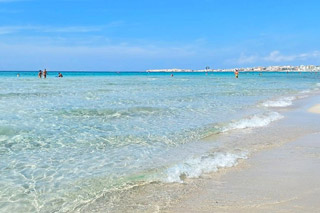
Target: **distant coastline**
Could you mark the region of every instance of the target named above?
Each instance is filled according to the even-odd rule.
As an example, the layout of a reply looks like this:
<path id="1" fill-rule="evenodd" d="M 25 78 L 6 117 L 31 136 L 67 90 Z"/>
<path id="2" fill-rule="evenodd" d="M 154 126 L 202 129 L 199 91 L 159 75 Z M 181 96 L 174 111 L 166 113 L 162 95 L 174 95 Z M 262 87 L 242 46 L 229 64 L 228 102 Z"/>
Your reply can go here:
<path id="1" fill-rule="evenodd" d="M 320 71 L 320 66 L 312 65 L 307 65 L 293 66 L 287 65 L 289 66 L 269 66 L 265 67 L 261 66 L 255 67 L 237 68 L 223 69 L 201 69 L 197 70 L 189 69 L 180 69 L 176 68 L 170 69 L 151 69 L 145 71 L 147 72 L 232 72 L 236 69 L 241 72 L 308 72 L 313 71 L 317 72 Z"/>

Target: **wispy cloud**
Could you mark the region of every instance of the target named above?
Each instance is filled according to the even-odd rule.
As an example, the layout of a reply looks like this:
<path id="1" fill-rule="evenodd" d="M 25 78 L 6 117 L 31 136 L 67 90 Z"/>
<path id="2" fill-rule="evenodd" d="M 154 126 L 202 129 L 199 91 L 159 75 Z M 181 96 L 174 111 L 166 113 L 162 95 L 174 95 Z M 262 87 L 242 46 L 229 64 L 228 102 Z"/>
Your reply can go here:
<path id="1" fill-rule="evenodd" d="M 291 55 L 284 55 L 279 52 L 281 51 L 272 51 L 269 55 L 263 58 L 265 61 L 274 62 L 289 62 L 297 60 L 306 60 L 312 58 L 318 58 L 320 57 L 320 53 L 319 51 L 315 51 L 306 53 L 295 54 Z"/>
<path id="2" fill-rule="evenodd" d="M 43 32 L 56 32 L 73 33 L 79 33 L 96 32 L 100 31 L 104 28 L 103 27 L 95 26 L 71 26 L 69 27 L 40 27 L 35 29 L 35 30 Z"/>
<path id="3" fill-rule="evenodd" d="M 154 67 L 174 67 L 179 66 L 178 61 L 182 61 L 181 66 L 185 67 L 189 60 L 193 58 L 198 53 L 194 46 L 183 46 L 162 45 L 162 46 L 147 44 L 143 45 L 126 43 L 115 43 L 107 45 L 94 46 L 92 45 L 74 45 L 74 46 L 54 44 L 46 44 L 38 45 L 38 43 L 20 44 L 0 43 L 0 58 L 2 59 L 0 63 L 0 69 L 15 69 L 19 70 L 28 69 L 33 70 L 43 66 L 55 70 L 143 70 Z"/>
<path id="4" fill-rule="evenodd" d="M 264 56 L 258 55 L 245 55 L 243 52 L 240 56 L 237 61 L 240 64 L 251 64 L 259 62 L 268 62 L 279 63 L 286 62 L 303 61 L 311 59 L 320 59 L 320 51 L 315 51 L 302 53 L 296 54 L 290 54 L 286 55 L 277 50 L 275 50 Z"/>
<path id="5" fill-rule="evenodd" d="M 47 33 L 81 33 L 98 32 L 121 26 L 124 23 L 120 21 L 114 21 L 107 24 L 99 26 L 42 26 L 36 25 L 16 26 L 0 26 L 0 35 L 27 32 L 33 32 L 40 33 L 38 32 Z"/>
<path id="6" fill-rule="evenodd" d="M 248 64 L 256 62 L 258 58 L 258 56 L 254 55 L 252 55 L 248 56 L 243 53 L 241 53 L 241 54 L 238 60 L 237 60 L 239 64 Z"/>
<path id="7" fill-rule="evenodd" d="M 95 32 L 102 31 L 107 26 L 74 26 L 60 27 L 40 26 L 0 26 L 0 35 L 9 34 L 11 34 L 23 32 L 34 32 L 53 33 L 62 33 L 60 32 L 69 33 L 82 33 Z"/>
<path id="8" fill-rule="evenodd" d="M 0 8 L 0 13 L 12 14 L 21 13 L 22 11 L 23 10 L 9 9 Z"/>
<path id="9" fill-rule="evenodd" d="M 12 2 L 25 1 L 27 0 L 0 0 L 0 3 L 5 3 Z"/>

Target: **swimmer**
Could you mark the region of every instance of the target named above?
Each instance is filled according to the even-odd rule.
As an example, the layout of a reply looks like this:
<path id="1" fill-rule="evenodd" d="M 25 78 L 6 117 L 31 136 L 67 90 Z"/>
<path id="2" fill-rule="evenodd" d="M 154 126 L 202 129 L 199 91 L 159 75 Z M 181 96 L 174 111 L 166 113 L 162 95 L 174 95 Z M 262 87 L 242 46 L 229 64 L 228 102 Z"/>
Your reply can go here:
<path id="1" fill-rule="evenodd" d="M 234 75 L 235 73 L 235 78 L 238 78 L 239 73 L 238 69 L 235 69 Z"/>
<path id="2" fill-rule="evenodd" d="M 47 72 L 45 68 L 43 72 L 43 77 L 46 78 L 47 74 Z"/>
<path id="3" fill-rule="evenodd" d="M 59 71 L 58 76 L 60 78 L 64 77 L 63 76 Z"/>
<path id="4" fill-rule="evenodd" d="M 173 77 L 174 76 L 172 72 L 171 77 Z"/>
<path id="5" fill-rule="evenodd" d="M 42 70 L 39 70 L 38 75 L 39 78 L 42 78 Z"/>

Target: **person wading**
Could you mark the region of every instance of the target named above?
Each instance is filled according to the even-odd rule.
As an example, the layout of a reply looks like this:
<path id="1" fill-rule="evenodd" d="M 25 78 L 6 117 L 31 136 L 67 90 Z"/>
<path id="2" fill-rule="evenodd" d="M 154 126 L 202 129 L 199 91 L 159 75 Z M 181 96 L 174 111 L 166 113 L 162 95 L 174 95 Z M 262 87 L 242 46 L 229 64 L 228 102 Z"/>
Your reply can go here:
<path id="1" fill-rule="evenodd" d="M 46 78 L 47 74 L 47 72 L 45 68 L 43 72 L 43 77 Z"/>
<path id="2" fill-rule="evenodd" d="M 39 78 L 42 78 L 42 70 L 39 70 L 38 75 Z"/>
<path id="3" fill-rule="evenodd" d="M 235 78 L 238 78 L 239 74 L 239 72 L 237 68 L 234 73 L 235 74 Z"/>

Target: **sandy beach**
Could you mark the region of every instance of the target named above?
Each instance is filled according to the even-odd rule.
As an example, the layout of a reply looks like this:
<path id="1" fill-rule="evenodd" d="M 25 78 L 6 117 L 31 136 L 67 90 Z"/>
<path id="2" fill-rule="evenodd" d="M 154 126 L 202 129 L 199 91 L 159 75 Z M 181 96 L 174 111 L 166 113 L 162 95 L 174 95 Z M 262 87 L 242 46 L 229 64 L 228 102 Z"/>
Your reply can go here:
<path id="1" fill-rule="evenodd" d="M 251 156 L 248 160 L 241 162 L 239 166 L 233 168 L 226 171 L 221 171 L 219 175 L 215 175 L 209 180 L 204 180 L 202 186 L 194 193 L 190 194 L 169 208 L 166 209 L 162 212 L 320 212 L 320 206 L 319 200 L 320 192 L 320 133 L 313 133 L 288 143 L 282 146 L 276 147 L 258 152 Z M 305 111 L 319 113 L 319 105 L 314 105 Z M 313 117 L 313 121 L 320 119 L 320 115 L 308 113 L 307 120 Z"/>
<path id="2" fill-rule="evenodd" d="M 196 193 L 168 209 L 164 212 L 317 212 L 320 208 L 320 204 L 318 199 L 320 195 L 320 184 L 319 180 L 320 176 L 320 156 L 319 152 L 320 148 L 320 134 L 313 134 L 278 148 L 261 152 L 257 154 L 250 159 L 240 168 L 235 168 L 216 180 L 208 181 L 201 193 Z"/>
<path id="3" fill-rule="evenodd" d="M 309 112 L 314 113 L 320 114 L 320 104 L 316 105 L 312 107 L 308 110 Z"/>

